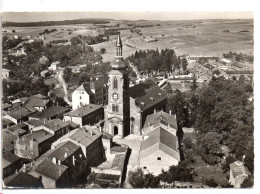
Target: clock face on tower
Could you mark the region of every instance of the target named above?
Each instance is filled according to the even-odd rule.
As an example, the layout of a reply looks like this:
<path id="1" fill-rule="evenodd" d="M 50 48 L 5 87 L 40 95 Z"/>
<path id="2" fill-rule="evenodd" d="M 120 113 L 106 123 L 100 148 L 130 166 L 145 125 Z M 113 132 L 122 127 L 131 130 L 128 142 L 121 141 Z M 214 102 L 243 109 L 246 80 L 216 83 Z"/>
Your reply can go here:
<path id="1" fill-rule="evenodd" d="M 113 93 L 112 96 L 115 101 L 118 100 L 119 96 L 117 93 Z"/>

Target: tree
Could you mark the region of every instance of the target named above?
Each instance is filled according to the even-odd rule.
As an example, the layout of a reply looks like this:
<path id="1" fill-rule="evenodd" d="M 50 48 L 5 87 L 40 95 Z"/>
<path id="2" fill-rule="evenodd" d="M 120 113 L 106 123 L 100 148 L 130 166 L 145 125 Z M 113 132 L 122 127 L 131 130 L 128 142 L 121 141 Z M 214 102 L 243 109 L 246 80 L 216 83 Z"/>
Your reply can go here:
<path id="1" fill-rule="evenodd" d="M 149 173 L 145 175 L 141 168 L 139 168 L 135 171 L 130 171 L 129 174 L 129 179 L 128 179 L 130 184 L 135 188 L 158 188 L 159 186 L 160 181 L 159 178 Z"/>
<path id="2" fill-rule="evenodd" d="M 103 54 L 107 51 L 106 50 L 105 48 L 101 48 L 100 51 L 101 54 Z"/>
<path id="3" fill-rule="evenodd" d="M 208 133 L 201 135 L 197 135 L 197 152 L 202 158 L 206 163 L 210 164 L 214 164 L 218 162 L 219 161 L 219 157 L 222 153 L 221 146 L 220 147 L 221 136 L 218 134 L 214 132 L 208 132 Z"/>
<path id="4" fill-rule="evenodd" d="M 186 182 L 193 181 L 192 169 L 187 166 L 185 162 L 183 162 L 178 165 L 179 166 L 170 166 L 169 170 L 167 171 L 161 171 L 163 172 L 159 175 L 159 179 L 162 181 L 169 183 L 171 183 L 175 181 L 184 181 Z"/>
<path id="5" fill-rule="evenodd" d="M 79 37 L 77 36 L 73 36 L 75 37 L 72 37 L 70 41 L 72 45 L 77 45 L 81 43 L 81 41 Z"/>

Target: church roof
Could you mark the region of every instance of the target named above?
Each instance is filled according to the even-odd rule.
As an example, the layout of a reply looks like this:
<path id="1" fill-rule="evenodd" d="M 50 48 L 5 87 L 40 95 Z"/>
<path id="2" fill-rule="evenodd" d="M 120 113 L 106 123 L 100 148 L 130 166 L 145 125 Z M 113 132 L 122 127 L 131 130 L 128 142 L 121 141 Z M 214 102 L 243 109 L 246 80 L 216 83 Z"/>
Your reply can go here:
<path id="1" fill-rule="evenodd" d="M 134 98 L 136 101 L 137 106 L 143 111 L 166 99 L 167 99 L 167 93 L 163 90 L 151 79 L 148 79 L 144 82 L 134 86 L 129 89 L 129 93 L 130 97 Z"/>

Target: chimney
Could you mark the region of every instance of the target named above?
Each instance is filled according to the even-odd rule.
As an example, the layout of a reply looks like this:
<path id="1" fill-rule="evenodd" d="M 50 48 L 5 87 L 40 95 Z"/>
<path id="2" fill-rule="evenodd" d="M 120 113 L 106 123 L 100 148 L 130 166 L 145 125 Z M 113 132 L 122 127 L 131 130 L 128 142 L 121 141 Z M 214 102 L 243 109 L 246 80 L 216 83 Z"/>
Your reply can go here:
<path id="1" fill-rule="evenodd" d="M 52 160 L 53 163 L 56 164 L 56 159 L 55 156 Z"/>
<path id="2" fill-rule="evenodd" d="M 99 128 L 100 133 L 102 133 L 102 129 L 100 125 Z"/>
<path id="3" fill-rule="evenodd" d="M 90 130 L 91 136 L 93 136 L 93 132 L 92 129 Z"/>
<path id="4" fill-rule="evenodd" d="M 156 113 L 156 109 L 154 109 L 154 115 Z"/>
<path id="5" fill-rule="evenodd" d="M 170 116 L 172 113 L 171 109 L 169 112 Z"/>
<path id="6" fill-rule="evenodd" d="M 58 161 L 58 165 L 61 165 L 61 161 L 59 159 Z"/>
<path id="7" fill-rule="evenodd" d="M 68 156 L 66 152 L 65 151 L 64 157 L 66 158 Z"/>

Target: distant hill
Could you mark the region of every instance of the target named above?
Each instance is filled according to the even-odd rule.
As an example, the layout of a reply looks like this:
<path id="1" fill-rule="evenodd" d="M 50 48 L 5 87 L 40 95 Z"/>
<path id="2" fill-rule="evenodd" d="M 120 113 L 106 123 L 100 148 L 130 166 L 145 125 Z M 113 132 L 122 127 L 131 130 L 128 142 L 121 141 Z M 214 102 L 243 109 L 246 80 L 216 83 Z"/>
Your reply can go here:
<path id="1" fill-rule="evenodd" d="M 2 27 L 28 27 L 43 26 L 47 26 L 62 25 L 79 24 L 106 24 L 110 23 L 111 19 L 103 19 L 89 18 L 87 19 L 79 19 L 73 20 L 55 21 L 51 21 L 33 22 L 7 22 L 9 21 L 5 22 L 2 23 Z"/>

